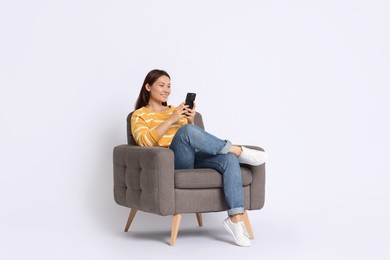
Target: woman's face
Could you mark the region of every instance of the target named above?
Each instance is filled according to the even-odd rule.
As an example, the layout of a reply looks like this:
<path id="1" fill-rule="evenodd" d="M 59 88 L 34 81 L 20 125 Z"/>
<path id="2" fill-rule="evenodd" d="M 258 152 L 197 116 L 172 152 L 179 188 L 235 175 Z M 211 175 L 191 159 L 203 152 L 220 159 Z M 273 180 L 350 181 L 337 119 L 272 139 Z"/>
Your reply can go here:
<path id="1" fill-rule="evenodd" d="M 148 84 L 146 85 L 146 89 L 151 92 L 150 93 L 150 99 L 158 103 L 167 102 L 169 96 L 171 91 L 170 86 L 171 88 L 170 78 L 164 75 L 160 77 L 153 83 L 152 87 Z"/>

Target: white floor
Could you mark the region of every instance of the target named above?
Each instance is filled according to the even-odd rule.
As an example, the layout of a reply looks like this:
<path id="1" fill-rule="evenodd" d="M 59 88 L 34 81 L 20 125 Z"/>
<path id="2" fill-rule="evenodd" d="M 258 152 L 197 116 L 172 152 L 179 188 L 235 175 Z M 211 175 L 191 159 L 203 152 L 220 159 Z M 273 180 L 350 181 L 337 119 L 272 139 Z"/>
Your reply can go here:
<path id="1" fill-rule="evenodd" d="M 242 248 L 234 245 L 230 236 L 223 228 L 222 221 L 226 216 L 225 212 L 203 214 L 204 227 L 198 227 L 195 214 L 184 214 L 175 247 L 169 247 L 171 222 L 171 216 L 164 217 L 142 212 L 138 212 L 128 233 L 123 232 L 129 210 L 114 203 L 111 192 L 111 187 L 97 187 L 95 192 L 101 188 L 101 193 L 84 192 L 85 196 L 77 201 L 77 188 L 73 199 L 71 188 L 67 194 L 69 198 L 63 201 L 64 205 L 50 204 L 50 200 L 33 205 L 8 207 L 12 212 L 2 212 L 1 259 L 130 259 L 134 257 L 145 259 L 156 257 L 168 257 L 172 259 L 197 259 L 201 257 L 214 257 L 231 259 L 242 257 L 249 259 L 371 259 L 390 259 L 390 235 L 389 214 L 386 210 L 385 199 L 374 202 L 374 190 L 367 196 L 369 201 L 365 201 L 354 191 L 355 200 L 348 201 L 348 196 L 337 200 L 337 194 L 332 194 L 318 202 L 318 195 L 301 196 L 298 191 L 290 194 L 273 191 L 275 178 L 269 176 L 266 205 L 262 210 L 248 212 L 255 237 L 251 248 Z M 328 199 L 332 202 L 324 204 Z M 105 185 L 102 178 L 101 186 Z"/>

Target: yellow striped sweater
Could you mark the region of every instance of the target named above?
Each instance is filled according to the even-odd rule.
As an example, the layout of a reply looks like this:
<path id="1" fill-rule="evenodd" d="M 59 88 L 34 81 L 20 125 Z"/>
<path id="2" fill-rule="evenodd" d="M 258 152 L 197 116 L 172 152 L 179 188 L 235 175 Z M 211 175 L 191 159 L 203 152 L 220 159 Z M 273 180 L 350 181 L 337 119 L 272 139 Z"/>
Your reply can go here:
<path id="1" fill-rule="evenodd" d="M 143 146 L 156 146 L 169 147 L 174 136 L 180 127 L 188 123 L 187 118 L 182 118 L 177 122 L 171 126 L 165 134 L 161 136 L 156 130 L 156 126 L 157 127 L 166 120 L 170 118 L 172 114 L 176 107 L 172 106 L 169 106 L 169 109 L 161 112 L 155 112 L 145 107 L 136 110 L 133 114 L 131 118 L 131 131 L 135 141 L 138 145 Z"/>

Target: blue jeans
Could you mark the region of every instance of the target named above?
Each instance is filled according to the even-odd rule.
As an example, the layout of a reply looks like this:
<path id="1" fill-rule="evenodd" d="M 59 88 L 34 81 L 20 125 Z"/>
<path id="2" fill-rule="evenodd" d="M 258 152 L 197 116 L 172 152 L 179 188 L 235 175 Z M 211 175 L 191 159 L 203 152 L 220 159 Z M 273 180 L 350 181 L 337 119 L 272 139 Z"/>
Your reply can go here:
<path id="1" fill-rule="evenodd" d="M 173 139 L 169 148 L 174 151 L 175 165 L 175 169 L 211 168 L 216 170 L 223 175 L 223 181 L 225 198 L 228 206 L 228 215 L 244 214 L 242 183 L 242 179 L 238 157 L 232 153 L 229 153 L 229 150 L 232 145 L 230 141 L 226 140 L 222 140 L 212 135 L 195 125 L 184 125 L 178 130 Z"/>

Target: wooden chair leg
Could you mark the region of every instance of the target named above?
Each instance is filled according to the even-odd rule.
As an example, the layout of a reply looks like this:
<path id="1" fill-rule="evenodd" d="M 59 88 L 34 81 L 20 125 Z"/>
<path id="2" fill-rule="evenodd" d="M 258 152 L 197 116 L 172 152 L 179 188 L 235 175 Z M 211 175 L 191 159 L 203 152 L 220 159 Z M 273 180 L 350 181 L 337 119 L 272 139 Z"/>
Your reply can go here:
<path id="1" fill-rule="evenodd" d="M 196 216 L 198 223 L 199 226 L 203 226 L 203 222 L 201 213 L 196 213 Z"/>
<path id="2" fill-rule="evenodd" d="M 254 237 L 253 232 L 251 228 L 250 221 L 249 223 L 249 218 L 246 210 L 245 209 L 243 216 L 243 221 L 247 230 L 249 234 L 251 240 L 252 239 L 253 241 Z"/>
<path id="3" fill-rule="evenodd" d="M 171 237 L 170 246 L 174 246 L 178 233 L 179 228 L 181 220 L 182 215 L 180 214 L 175 214 L 173 215 L 172 224 Z"/>
<path id="4" fill-rule="evenodd" d="M 137 209 L 131 209 L 130 213 L 129 214 L 128 220 L 124 231 L 127 232 L 137 212 Z"/>

